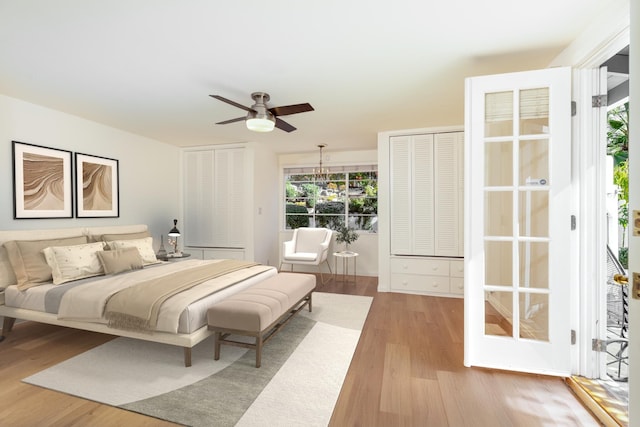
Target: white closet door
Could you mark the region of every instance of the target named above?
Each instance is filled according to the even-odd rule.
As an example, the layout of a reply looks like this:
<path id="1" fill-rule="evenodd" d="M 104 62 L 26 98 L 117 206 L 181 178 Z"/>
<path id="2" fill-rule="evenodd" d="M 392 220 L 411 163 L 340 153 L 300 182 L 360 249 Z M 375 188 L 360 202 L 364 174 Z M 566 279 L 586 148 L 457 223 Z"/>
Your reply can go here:
<path id="1" fill-rule="evenodd" d="M 184 153 L 185 181 L 185 206 L 183 230 L 186 246 L 209 246 L 213 240 L 214 231 L 213 226 L 214 195 L 212 190 L 214 178 L 214 150 L 204 150 L 202 151 L 188 151 Z"/>
<path id="2" fill-rule="evenodd" d="M 460 140 L 461 133 L 450 133 L 436 134 L 434 144 L 434 182 L 435 196 L 434 217 L 435 246 L 434 255 L 441 256 L 456 256 L 460 255 L 459 238 L 459 175 L 463 173 L 458 167 L 458 160 L 461 155 L 460 150 Z"/>
<path id="3" fill-rule="evenodd" d="M 246 215 L 244 203 L 245 197 L 245 150 L 241 148 L 216 150 L 214 172 L 214 195 L 215 199 L 213 225 L 213 245 L 217 247 L 236 248 L 243 248 L 245 244 L 245 221 Z"/>
<path id="4" fill-rule="evenodd" d="M 428 135 L 417 135 L 412 137 L 413 147 L 413 204 L 412 215 L 413 255 L 434 255 L 435 245 L 434 198 L 434 136 L 430 134 Z"/>
<path id="5" fill-rule="evenodd" d="M 389 196 L 390 204 L 390 253 L 396 255 L 404 255 L 412 253 L 412 231 L 411 227 L 412 215 L 412 205 L 411 194 L 412 190 L 411 163 L 410 136 L 398 136 L 390 138 L 389 150 L 390 162 L 390 192 Z"/>
<path id="6" fill-rule="evenodd" d="M 434 207 L 433 154 L 433 135 L 423 135 L 390 137 L 391 190 L 390 198 L 391 202 L 391 255 L 433 255 L 434 249 L 434 218 L 433 211 Z"/>

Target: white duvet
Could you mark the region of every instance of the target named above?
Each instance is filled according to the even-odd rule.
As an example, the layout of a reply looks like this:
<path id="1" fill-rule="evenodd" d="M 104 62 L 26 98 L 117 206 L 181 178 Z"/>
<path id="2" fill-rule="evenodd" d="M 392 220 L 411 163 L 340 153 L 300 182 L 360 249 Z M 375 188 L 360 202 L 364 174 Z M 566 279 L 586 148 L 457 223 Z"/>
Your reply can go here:
<path id="1" fill-rule="evenodd" d="M 208 263 L 215 263 L 221 260 L 198 260 L 194 259 L 178 262 L 170 262 L 162 265 L 111 276 L 76 287 L 66 292 L 61 301 L 58 314 L 58 319 L 107 323 L 104 317 L 104 309 L 109 298 L 117 292 L 140 282 Z M 181 313 L 192 303 L 237 283 L 273 268 L 269 266 L 259 265 L 236 271 L 223 276 L 212 279 L 180 293 L 168 299 L 160 308 L 156 330 L 166 332 L 177 333 Z"/>

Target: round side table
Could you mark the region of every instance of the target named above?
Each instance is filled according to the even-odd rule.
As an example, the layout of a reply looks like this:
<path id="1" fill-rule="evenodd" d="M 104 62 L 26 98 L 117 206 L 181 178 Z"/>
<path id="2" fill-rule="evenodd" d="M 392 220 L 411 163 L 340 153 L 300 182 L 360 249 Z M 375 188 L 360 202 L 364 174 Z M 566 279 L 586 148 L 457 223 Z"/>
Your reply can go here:
<path id="1" fill-rule="evenodd" d="M 356 261 L 359 254 L 351 251 L 339 251 L 333 253 L 334 259 L 334 280 L 337 281 L 338 273 L 337 264 L 338 266 L 338 258 L 342 258 L 342 282 L 349 282 L 349 260 L 353 260 L 353 282 L 356 283 L 356 275 L 357 269 Z"/>

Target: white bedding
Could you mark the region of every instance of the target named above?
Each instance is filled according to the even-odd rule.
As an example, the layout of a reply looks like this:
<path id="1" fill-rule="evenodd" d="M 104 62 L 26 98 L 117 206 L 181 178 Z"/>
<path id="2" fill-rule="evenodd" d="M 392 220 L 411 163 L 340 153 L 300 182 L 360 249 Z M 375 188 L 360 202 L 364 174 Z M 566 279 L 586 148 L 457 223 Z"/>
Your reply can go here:
<path id="1" fill-rule="evenodd" d="M 206 311 L 212 304 L 249 287 L 258 282 L 278 273 L 274 267 L 262 266 L 254 266 L 256 275 L 241 281 L 242 272 L 238 271 L 225 276 L 212 279 L 171 298 L 161 307 L 156 330 L 171 333 L 192 333 L 206 324 Z M 140 281 L 210 262 L 217 262 L 213 260 L 188 260 L 179 262 L 169 262 L 164 265 L 113 276 L 108 276 L 79 285 L 67 291 L 62 298 L 58 315 L 60 319 L 88 321 L 99 323 L 107 323 L 102 316 L 104 305 L 110 296 L 118 290 Z M 45 284 L 21 292 L 14 286 L 9 286 L 5 292 L 5 304 L 9 306 L 45 312 L 45 296 L 47 292 L 59 285 Z M 218 286 L 221 281 L 235 284 L 212 294 L 202 297 L 202 288 Z M 101 289 L 100 296 L 96 298 L 94 289 Z"/>

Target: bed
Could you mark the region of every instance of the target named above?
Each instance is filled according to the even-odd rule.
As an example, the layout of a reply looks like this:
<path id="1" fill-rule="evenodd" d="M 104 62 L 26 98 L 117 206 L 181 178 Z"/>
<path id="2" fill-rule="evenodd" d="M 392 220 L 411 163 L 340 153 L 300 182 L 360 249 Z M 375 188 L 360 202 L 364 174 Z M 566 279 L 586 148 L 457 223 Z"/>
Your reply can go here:
<path id="1" fill-rule="evenodd" d="M 84 227 L 44 230 L 0 231 L 0 316 L 4 317 L 1 340 L 12 330 L 16 319 L 26 320 L 174 345 L 184 347 L 184 366 L 191 366 L 191 348 L 212 334 L 207 327 L 206 311 L 211 305 L 278 273 L 274 267 L 231 260 L 205 260 L 191 259 L 167 261 L 156 261 L 150 236 L 146 225 L 104 227 Z M 161 293 L 162 297 L 156 297 L 153 320 L 141 326 L 137 324 L 131 325 L 126 316 L 132 304 L 131 295 L 140 294 L 149 297 L 150 290 Z M 191 278 L 189 282 L 176 288 L 170 283 Z M 173 286 L 171 291 L 163 290 L 162 286 Z M 127 322 L 119 322 L 124 315 Z M 120 306 L 113 307 L 120 300 Z"/>

